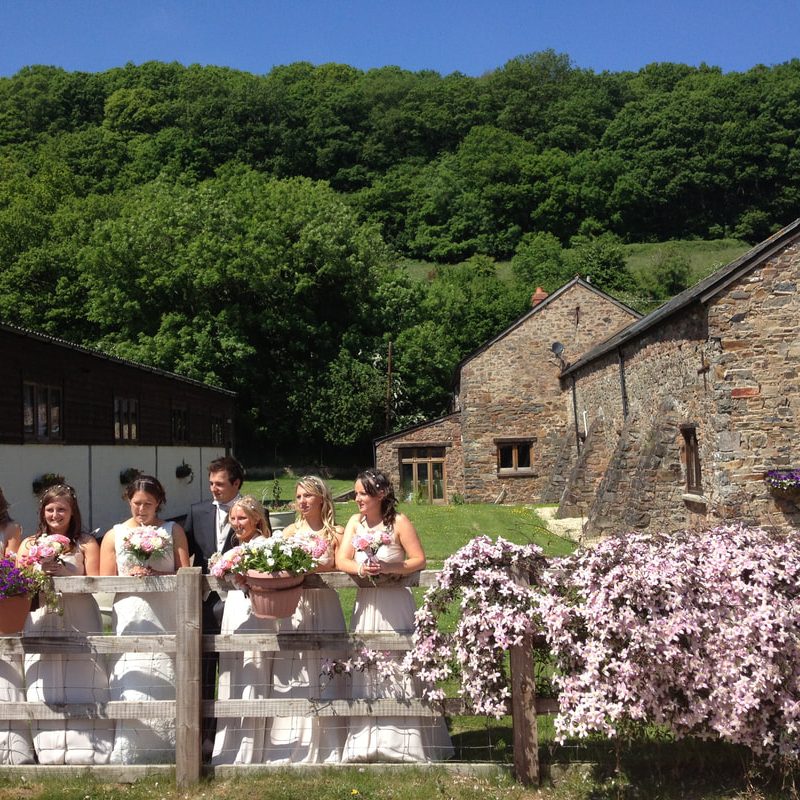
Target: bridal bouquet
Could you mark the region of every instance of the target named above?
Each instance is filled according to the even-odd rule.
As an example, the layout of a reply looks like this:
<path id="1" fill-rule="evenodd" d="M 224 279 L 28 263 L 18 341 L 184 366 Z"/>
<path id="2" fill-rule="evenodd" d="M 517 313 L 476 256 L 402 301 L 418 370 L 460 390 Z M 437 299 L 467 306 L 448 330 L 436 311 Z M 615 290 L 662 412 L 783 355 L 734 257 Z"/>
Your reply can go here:
<path id="1" fill-rule="evenodd" d="M 165 555 L 170 545 L 169 540 L 160 529 L 152 526 L 144 526 L 130 530 L 123 535 L 122 548 L 125 553 L 141 565 L 145 564 L 149 559 Z"/>
<path id="2" fill-rule="evenodd" d="M 290 539 L 297 544 L 307 552 L 316 563 L 328 553 L 330 543 L 323 535 L 306 535 L 303 531 Z"/>
<path id="3" fill-rule="evenodd" d="M 232 548 L 224 553 L 214 553 L 209 559 L 209 571 L 212 576 L 218 578 L 225 578 L 230 575 L 239 573 L 239 565 L 242 560 L 244 545 L 240 545 Z"/>
<path id="4" fill-rule="evenodd" d="M 62 563 L 61 556 L 69 552 L 72 545 L 71 541 L 68 537 L 58 534 L 51 534 L 39 536 L 21 559 L 23 563 L 34 565 L 41 565 Z"/>
<path id="5" fill-rule="evenodd" d="M 355 561 L 358 563 L 377 562 L 377 553 L 382 546 L 391 544 L 392 540 L 392 533 L 384 529 L 382 530 L 369 530 L 364 533 L 359 533 L 354 536 L 352 541 L 355 552 Z"/>

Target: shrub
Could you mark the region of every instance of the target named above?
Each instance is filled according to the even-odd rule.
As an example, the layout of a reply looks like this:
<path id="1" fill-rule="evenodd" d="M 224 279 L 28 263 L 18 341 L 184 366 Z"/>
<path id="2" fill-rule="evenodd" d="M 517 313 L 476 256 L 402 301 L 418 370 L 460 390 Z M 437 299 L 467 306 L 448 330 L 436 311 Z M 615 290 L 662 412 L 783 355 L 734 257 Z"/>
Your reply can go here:
<path id="1" fill-rule="evenodd" d="M 800 543 L 798 539 L 732 524 L 704 532 L 684 531 L 667 535 L 626 534 L 564 560 L 560 569 L 547 575 L 539 607 L 559 672 L 554 681 L 560 690 L 560 711 L 555 724 L 560 735 L 586 736 L 594 732 L 614 736 L 630 722 L 666 724 L 677 736 L 718 737 L 772 757 L 796 758 L 800 753 L 800 658 Z"/>
<path id="2" fill-rule="evenodd" d="M 435 585 L 428 590 L 415 619 L 414 647 L 406 656 L 404 668 L 414 673 L 427 684 L 423 694 L 432 701 L 445 696 L 434 684 L 458 674 L 460 678 L 460 694 L 467 699 L 476 713 L 500 716 L 507 713 L 506 702 L 510 696 L 505 653 L 536 627 L 534 609 L 544 560 L 537 545 L 516 545 L 500 538 L 495 543 L 485 536 L 478 536 L 446 560 Z M 452 634 L 440 630 L 439 619 L 456 603 L 460 606 L 460 617 Z M 528 573 L 532 586 L 528 587 L 514 582 L 509 575 L 509 569 Z"/>

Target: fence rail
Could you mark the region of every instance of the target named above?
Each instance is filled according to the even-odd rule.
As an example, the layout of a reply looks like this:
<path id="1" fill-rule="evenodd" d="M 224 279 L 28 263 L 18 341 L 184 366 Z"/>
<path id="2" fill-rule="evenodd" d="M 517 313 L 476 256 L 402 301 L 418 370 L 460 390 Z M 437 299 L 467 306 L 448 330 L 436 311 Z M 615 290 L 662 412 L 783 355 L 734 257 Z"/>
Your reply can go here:
<path id="1" fill-rule="evenodd" d="M 175 776 L 182 789 L 196 783 L 202 775 L 201 736 L 203 717 L 372 716 L 429 716 L 470 714 L 465 701 L 452 697 L 434 705 L 419 698 L 400 700 L 384 698 L 323 700 L 315 699 L 202 700 L 201 686 L 202 653 L 247 651 L 280 652 L 332 649 L 358 652 L 364 648 L 386 651 L 407 651 L 412 645 L 412 633 L 285 633 L 202 635 L 202 597 L 206 591 L 229 588 L 226 583 L 202 574 L 199 568 L 182 568 L 175 576 L 143 577 L 75 577 L 54 579 L 57 590 L 63 593 L 174 592 L 176 600 L 176 633 L 170 634 L 126 636 L 102 635 L 33 635 L 0 637 L 0 658 L 32 654 L 81 654 L 162 653 L 175 655 L 176 700 L 91 703 L 0 702 L 0 720 L 17 721 L 89 719 L 125 720 L 176 719 Z M 531 648 L 531 639 L 511 650 L 512 694 L 509 708 L 513 721 L 515 775 L 522 783 L 537 784 L 539 779 L 536 715 L 555 712 L 555 701 L 536 699 Z M 172 765 L 129 765 L 45 766 L 7 766 L 0 768 L 7 774 L 84 774 L 89 772 L 115 780 L 132 780 L 157 771 L 170 771 Z M 307 576 L 306 587 L 352 588 L 363 583 L 343 573 L 326 573 Z M 426 571 L 391 582 L 391 586 L 432 586 L 438 573 Z M 219 774 L 229 774 L 226 766 Z"/>

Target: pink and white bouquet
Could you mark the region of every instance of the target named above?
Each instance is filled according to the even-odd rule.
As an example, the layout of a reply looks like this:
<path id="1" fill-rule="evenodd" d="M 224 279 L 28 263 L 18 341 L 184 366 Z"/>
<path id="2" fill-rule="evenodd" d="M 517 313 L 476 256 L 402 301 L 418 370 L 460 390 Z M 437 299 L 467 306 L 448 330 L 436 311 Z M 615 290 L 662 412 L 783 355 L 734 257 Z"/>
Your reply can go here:
<path id="1" fill-rule="evenodd" d="M 210 574 L 214 577 L 223 579 L 233 574 L 238 574 L 240 571 L 239 566 L 245 551 L 243 546 L 237 546 L 223 553 L 214 553 L 209 559 L 209 568 Z"/>
<path id="2" fill-rule="evenodd" d="M 33 565 L 41 565 L 62 563 L 62 556 L 70 551 L 72 543 L 68 537 L 58 534 L 50 534 L 38 537 L 35 542 L 28 550 L 23 559 L 25 563 Z"/>
<path id="3" fill-rule="evenodd" d="M 323 536 L 305 535 L 301 534 L 291 538 L 317 562 L 324 558 L 328 552 L 330 545 L 329 541 Z"/>
<path id="4" fill-rule="evenodd" d="M 355 551 L 355 561 L 360 564 L 363 563 L 373 563 L 377 561 L 377 555 L 381 547 L 391 544 L 392 540 L 392 533 L 384 529 L 380 530 L 372 530 L 362 533 L 360 532 L 355 535 L 352 540 Z"/>
<path id="5" fill-rule="evenodd" d="M 170 544 L 169 540 L 161 529 L 151 526 L 143 526 L 131 530 L 123 535 L 122 548 L 125 553 L 141 565 L 145 564 L 150 558 L 157 558 L 165 555 Z"/>

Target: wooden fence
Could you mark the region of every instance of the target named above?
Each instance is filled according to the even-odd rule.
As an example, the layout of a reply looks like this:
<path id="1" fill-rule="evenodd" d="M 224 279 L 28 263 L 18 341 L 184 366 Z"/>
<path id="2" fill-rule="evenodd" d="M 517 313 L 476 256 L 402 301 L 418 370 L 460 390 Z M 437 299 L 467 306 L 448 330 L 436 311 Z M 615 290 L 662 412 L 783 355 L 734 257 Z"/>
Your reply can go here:
<path id="1" fill-rule="evenodd" d="M 411 633 L 340 634 L 305 633 L 202 635 L 201 599 L 205 591 L 229 587 L 202 573 L 199 568 L 181 568 L 175 576 L 147 577 L 79 577 L 55 579 L 56 588 L 63 593 L 175 592 L 177 616 L 175 634 L 130 636 L 96 635 L 26 636 L 0 637 L 0 658 L 31 653 L 87 653 L 107 654 L 159 652 L 176 656 L 176 699 L 172 701 L 112 701 L 94 704 L 49 704 L 41 702 L 0 702 L 0 720 L 53 720 L 100 718 L 113 720 L 174 719 L 176 724 L 175 778 L 180 788 L 195 784 L 203 774 L 219 774 L 242 767 L 203 767 L 201 755 L 202 717 L 351 716 L 428 716 L 468 714 L 463 701 L 455 698 L 434 705 L 419 699 L 401 702 L 388 698 L 315 701 L 311 699 L 201 700 L 201 660 L 203 652 L 244 651 L 285 652 L 296 650 L 345 650 L 359 652 L 365 648 L 383 651 L 407 651 L 412 645 Z M 525 784 L 539 784 L 539 771 L 536 715 L 555 711 L 554 701 L 536 699 L 530 639 L 511 651 L 514 775 Z M 92 772 L 99 780 L 130 781 L 159 771 L 170 772 L 174 766 L 169 765 L 9 766 L 0 768 L 7 774 L 48 775 Z M 354 588 L 354 580 L 341 572 L 307 576 L 307 587 Z M 431 586 L 435 581 L 436 571 L 425 571 L 404 579 L 399 585 Z"/>

